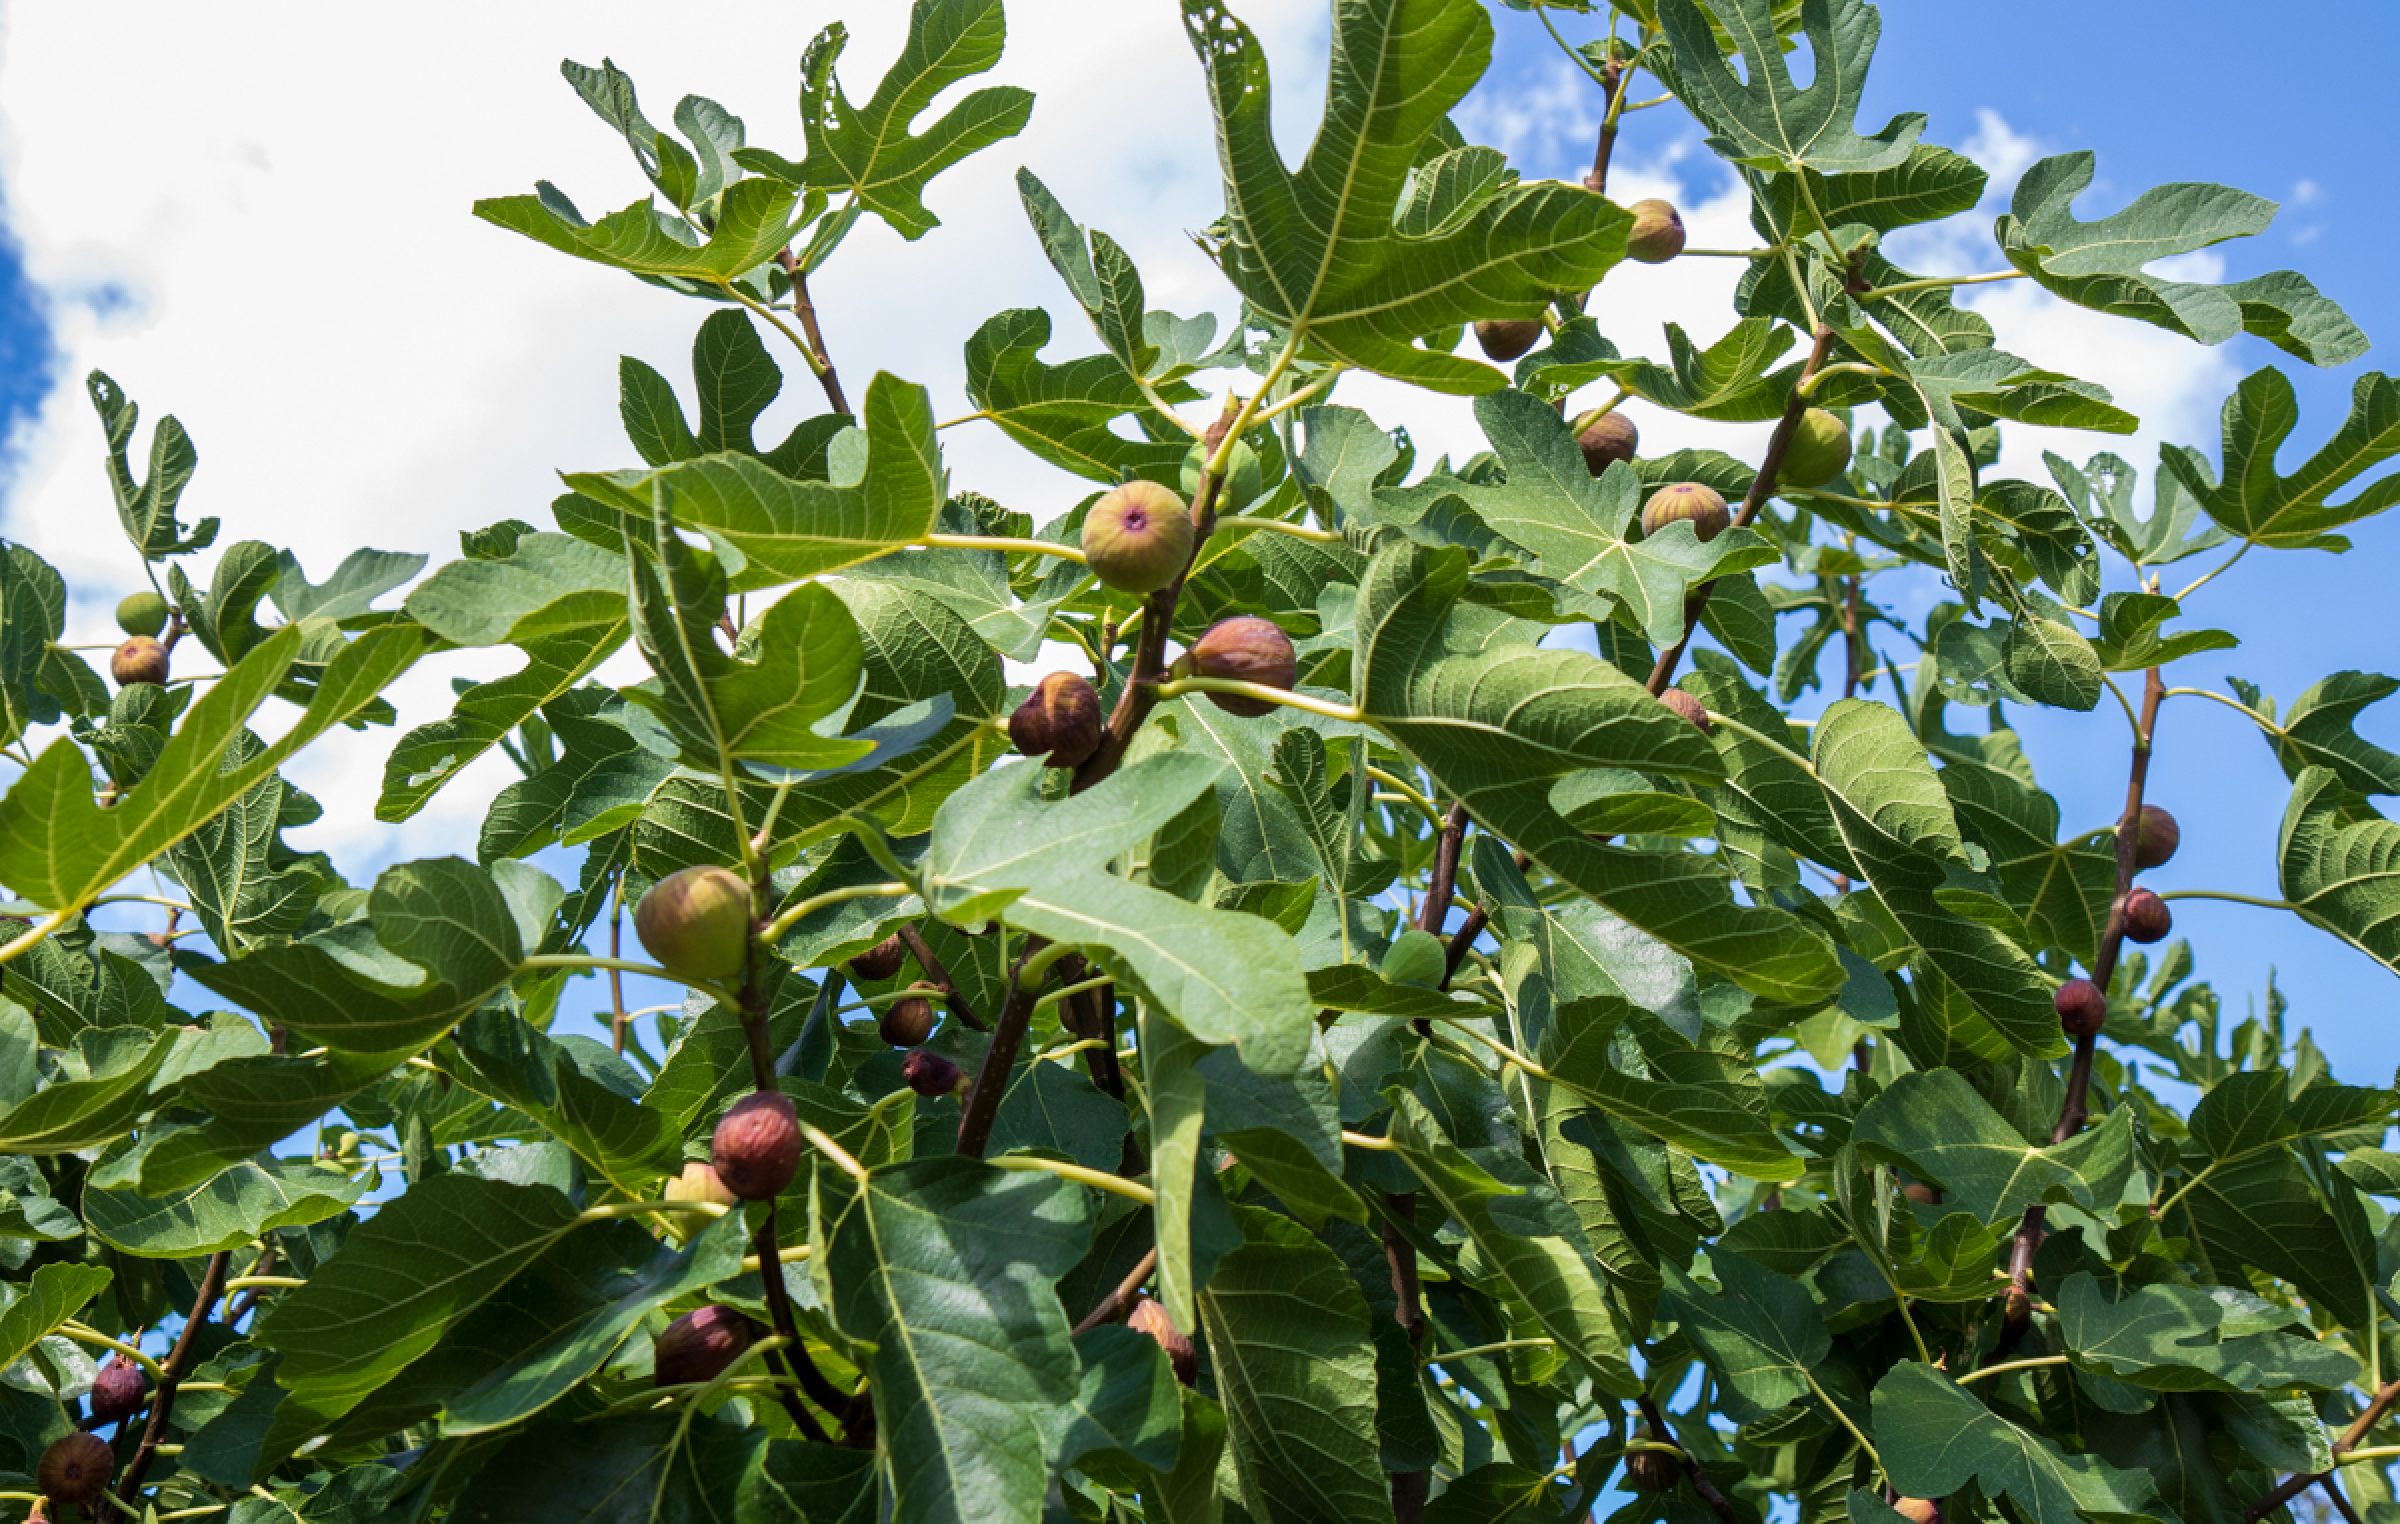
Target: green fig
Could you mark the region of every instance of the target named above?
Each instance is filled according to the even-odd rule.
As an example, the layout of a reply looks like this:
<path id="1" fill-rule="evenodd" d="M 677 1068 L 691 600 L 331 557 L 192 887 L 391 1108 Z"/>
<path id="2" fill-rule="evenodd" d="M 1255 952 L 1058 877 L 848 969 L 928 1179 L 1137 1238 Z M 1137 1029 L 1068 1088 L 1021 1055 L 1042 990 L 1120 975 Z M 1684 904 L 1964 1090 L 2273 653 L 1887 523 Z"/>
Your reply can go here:
<path id="1" fill-rule="evenodd" d="M 1633 214 L 1633 224 L 1627 240 L 1627 255 L 1636 261 L 1654 264 L 1668 261 L 1680 254 L 1685 246 L 1685 231 L 1679 213 L 1672 203 L 1662 199 L 1651 198 L 1635 202 L 1628 210 Z"/>
<path id="2" fill-rule="evenodd" d="M 1731 517 L 1723 496 L 1700 483 L 1684 482 L 1663 486 L 1649 498 L 1641 514 L 1644 537 L 1655 537 L 1671 524 L 1680 521 L 1690 521 L 1697 539 L 1704 543 L 1712 540 L 1730 525 Z"/>
<path id="3" fill-rule="evenodd" d="M 1591 421 L 1578 431 L 1577 442 L 1588 470 L 1593 477 L 1601 476 L 1610 464 L 1633 461 L 1638 451 L 1639 435 L 1636 425 L 1620 412 L 1611 412 Z"/>
<path id="4" fill-rule="evenodd" d="M 129 595 L 118 604 L 115 617 L 120 627 L 126 634 L 134 636 L 157 637 L 168 624 L 169 610 L 166 602 L 156 591 L 140 591 Z"/>
<path id="5" fill-rule="evenodd" d="M 1161 485 L 1135 480 L 1104 495 L 1089 510 L 1081 528 L 1081 544 L 1090 568 L 1103 584 L 1122 593 L 1147 594 L 1169 586 L 1183 573 L 1192 556 L 1195 532 L 1187 504 Z"/>
<path id="6" fill-rule="evenodd" d="M 748 956 L 752 915 L 750 889 L 736 873 L 714 866 L 681 869 L 656 883 L 636 906 L 635 925 L 640 944 L 667 969 L 680 977 L 704 980 L 730 979 L 742 973 Z"/>
<path id="7" fill-rule="evenodd" d="M 137 635 L 127 640 L 117 647 L 111 658 L 111 675 L 121 688 L 139 685 L 164 685 L 170 673 L 170 655 L 165 646 L 156 639 Z"/>
<path id="8" fill-rule="evenodd" d="M 1785 486 L 1804 489 L 1818 487 L 1841 476 L 1852 459 L 1852 439 L 1841 419 L 1827 410 L 1811 407 L 1803 413 L 1785 450 L 1778 480 Z"/>

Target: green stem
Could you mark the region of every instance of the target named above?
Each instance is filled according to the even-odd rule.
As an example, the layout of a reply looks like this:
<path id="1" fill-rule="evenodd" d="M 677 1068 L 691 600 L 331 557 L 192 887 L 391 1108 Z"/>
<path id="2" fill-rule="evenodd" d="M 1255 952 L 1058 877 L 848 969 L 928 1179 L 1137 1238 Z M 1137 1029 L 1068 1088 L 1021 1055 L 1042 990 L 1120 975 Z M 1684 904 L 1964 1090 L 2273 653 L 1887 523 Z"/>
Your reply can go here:
<path id="1" fill-rule="evenodd" d="M 1425 1365 L 1489 1354 L 1525 1349 L 1549 1349 L 1555 1347 L 1555 1340 L 1545 1337 L 1534 1337 L 1507 1340 L 1434 1353 L 1421 1356 L 1419 1364 Z"/>
<path id="2" fill-rule="evenodd" d="M 803 356 L 813 375 L 823 377 L 829 368 L 800 334 L 781 319 L 773 309 L 755 300 L 729 281 L 715 282 L 723 293 L 766 321 L 785 336 Z"/>
<path id="3" fill-rule="evenodd" d="M 1800 1374 L 1812 1392 L 1850 1434 L 1881 1475 L 1884 1469 L 1878 1453 L 1872 1443 L 1849 1416 L 1825 1391 L 1809 1372 L 1802 1370 Z"/>
<path id="4" fill-rule="evenodd" d="M 2186 900 L 2209 900 L 2240 904 L 2273 910 L 2296 911 L 2299 907 L 2287 900 L 2250 896 L 2228 891 L 2184 889 L 2161 892 L 2158 897 L 2163 901 Z"/>
<path id="5" fill-rule="evenodd" d="M 1149 1186 L 1116 1175 L 1063 1161 L 1025 1154 L 1011 1154 L 983 1161 L 993 1167 L 1008 1170 L 1047 1173 L 1146 1205 L 1155 1205 L 1156 1194 Z"/>
<path id="6" fill-rule="evenodd" d="M 1234 528 L 1255 532 L 1272 532 L 1319 543 L 1340 544 L 1345 538 L 1338 532 L 1277 519 L 1232 517 L 1220 521 L 1219 530 Z"/>
<path id="7" fill-rule="evenodd" d="M 2012 280 L 2024 278 L 2024 271 L 2012 270 L 1960 277 L 1933 277 L 1900 282 L 1858 293 L 1857 300 L 1864 302 L 1898 294 Z"/>
<path id="8" fill-rule="evenodd" d="M 729 1008 L 739 1008 L 735 996 L 718 985 L 707 981 L 687 979 L 662 967 L 630 960 L 564 953 L 527 955 L 518 966 L 520 971 L 547 969 L 567 969 L 614 970 L 642 975 L 680 984 L 708 995 Z M 4 962 L 7 950 L 0 948 L 0 962 Z"/>
<path id="9" fill-rule="evenodd" d="M 1157 685 L 1156 696 L 1162 700 L 1198 693 L 1216 693 L 1243 697 L 1307 711 L 1327 718 L 1354 723 L 1366 723 L 1365 713 L 1354 706 L 1339 705 L 1302 694 L 1239 680 L 1192 677 L 1173 680 Z"/>
<path id="10" fill-rule="evenodd" d="M 895 898 L 914 893 L 910 885 L 896 881 L 885 881 L 862 885 L 855 885 L 829 890 L 802 900 L 775 916 L 759 933 L 759 940 L 771 947 L 802 920 L 818 911 L 840 903 L 869 898 Z"/>
<path id="11" fill-rule="evenodd" d="M 2256 542 L 2245 538 L 2231 556 L 2216 567 L 2204 573 L 2173 596 L 2178 604 L 2207 583 L 2230 569 L 2243 558 Z"/>
<path id="12" fill-rule="evenodd" d="M 2272 735 L 2283 735 L 2283 728 L 2260 711 L 2227 695 L 2202 687 L 2172 687 L 2165 690 L 2164 697 L 2191 696 L 2202 697 L 2232 709 L 2250 719 Z"/>
<path id="13" fill-rule="evenodd" d="M 1956 1384 L 1962 1387 L 1995 1376 L 2024 1370 L 2062 1366 L 2069 1363 L 2066 1355 L 2048 1355 L 2005 1362 L 1983 1367 L 1956 1378 Z"/>
<path id="14" fill-rule="evenodd" d="M 949 548 L 991 550 L 1014 554 L 1042 555 L 1087 564 L 1085 553 L 1077 546 L 1025 538 L 951 534 L 935 532 L 923 536 L 919 543 L 930 548 Z"/>

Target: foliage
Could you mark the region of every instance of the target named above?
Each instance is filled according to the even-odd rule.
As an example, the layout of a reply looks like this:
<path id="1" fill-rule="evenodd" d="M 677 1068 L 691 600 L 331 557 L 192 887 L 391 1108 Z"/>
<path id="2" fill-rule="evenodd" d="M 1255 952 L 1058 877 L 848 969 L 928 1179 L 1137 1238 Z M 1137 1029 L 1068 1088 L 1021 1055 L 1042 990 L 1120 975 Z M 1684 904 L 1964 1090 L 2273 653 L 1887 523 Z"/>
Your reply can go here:
<path id="1" fill-rule="evenodd" d="M 1112 594 L 1084 564 L 1081 503 L 1017 513 L 950 479 L 927 390 L 877 373 L 852 407 L 808 289 L 861 216 L 941 237 L 926 189 L 1039 109 L 1017 88 L 957 90 L 1001 58 L 1002 0 L 915 0 L 904 51 L 870 91 L 845 89 L 837 24 L 804 57 L 797 158 L 697 95 L 655 127 L 614 65 L 565 67 L 652 189 L 594 222 L 553 186 L 476 205 L 491 224 L 700 304 L 691 388 L 627 359 L 620 460 L 572 464 L 546 527 L 514 518 L 465 535 L 453 561 L 361 550 L 316 584 L 290 554 L 181 517 L 200 457 L 172 417 L 140 456 L 132 397 L 91 378 L 122 527 L 168 622 L 169 681 L 105 683 L 66 629 L 87 605 L 22 546 L 0 555 L 0 873 L 15 920 L 0 953 L 0 1491 L 31 1502 L 40 1454 L 79 1422 L 101 1352 L 137 1349 L 153 1395 L 111 1433 L 129 1515 L 262 1521 L 1558 1521 L 1954 1518 L 2233 1520 L 2317 1486 L 2389 1512 L 2385 1325 L 2400 1259 L 2392 1090 L 2337 1082 L 2277 998 L 2232 1021 L 2185 943 L 2126 948 L 2133 842 L 2163 709 L 2205 696 L 2246 712 L 2293 782 L 2275 856 L 2286 911 L 2400 970 L 2400 762 L 2355 728 L 2395 679 L 2341 670 L 2292 700 L 2171 685 L 2161 670 L 2234 645 L 2196 607 L 2249 550 L 2345 550 L 2340 529 L 2399 500 L 2400 400 L 2379 374 L 2320 443 L 2272 366 L 2226 399 L 2221 450 L 2167 449 L 2145 513 L 2117 455 L 2001 477 L 2003 427 L 2134 428 L 2101 388 L 2012 355 L 1959 289 L 1997 279 L 2211 344 L 2247 333 L 2321 366 L 2353 360 L 2365 338 L 2298 273 L 2207 286 L 2148 273 L 2153 261 L 2263 229 L 2273 207 L 2223 186 L 2164 186 L 2089 220 L 2089 152 L 2033 165 L 1995 231 L 1999 272 L 1925 277 L 1894 265 L 1882 236 L 1971 209 L 1986 176 L 1912 115 L 1858 119 L 1882 20 L 1864 0 L 1624 0 L 1580 49 L 1601 153 L 1586 185 L 1527 181 L 1453 120 L 1507 27 L 1593 9 L 1557 0 L 1335 0 L 1324 121 L 1296 168 L 1275 145 L 1266 56 L 1220 0 L 1181 0 L 1223 158 L 1225 212 L 1201 240 L 1229 282 L 1231 322 L 1151 310 L 1127 249 L 1019 172 L 1030 227 L 1097 343 L 1051 362 L 1049 312 L 1001 312 L 966 340 L 970 416 L 1099 489 L 1143 478 L 1191 500 L 1195 549 L 1160 591 Z M 1605 193 L 1609 150 L 1684 109 L 1753 209 L 1725 336 L 1600 334 L 1586 296 L 1624 257 L 1629 214 Z M 331 731 L 392 725 L 391 684 L 469 648 L 515 654 L 389 748 L 377 818 L 404 822 L 481 757 L 514 767 L 474 842 L 355 883 L 286 837 L 321 814 L 285 770 Z M 2125 757 L 2123 821 L 2063 821 L 2009 723 L 2035 706 L 2088 714 L 2089 757 Z M 1341 398 L 1353 372 L 1469 397 L 1490 452 L 1431 464 Z M 1576 435 L 1630 399 L 1633 412 L 1773 425 L 1762 448 L 1588 463 Z M 620 935 L 654 883 L 697 867 L 730 921 L 641 920 L 669 972 Z M 1812 406 L 1854 430 L 1848 471 L 1807 490 L 1778 476 Z M 1540 318 L 1547 337 L 1508 372 L 1461 352 L 1464 323 Z M 1640 524 L 1651 492 L 1692 481 L 1736 507 L 1730 522 Z M 1040 661 L 1069 672 L 1022 727 L 1059 766 L 1009 756 L 1010 719 Z M 2099 1036 L 2062 1037 L 2052 995 L 2078 976 L 2108 992 Z M 826 405 L 774 440 L 756 425 L 800 371 Z M 1212 677 L 1174 654 L 1236 615 L 1241 660 Z M 2163 568 L 2214 551 L 2216 568 L 2170 592 Z M 576 1029 L 604 988 L 606 1043 Z"/>

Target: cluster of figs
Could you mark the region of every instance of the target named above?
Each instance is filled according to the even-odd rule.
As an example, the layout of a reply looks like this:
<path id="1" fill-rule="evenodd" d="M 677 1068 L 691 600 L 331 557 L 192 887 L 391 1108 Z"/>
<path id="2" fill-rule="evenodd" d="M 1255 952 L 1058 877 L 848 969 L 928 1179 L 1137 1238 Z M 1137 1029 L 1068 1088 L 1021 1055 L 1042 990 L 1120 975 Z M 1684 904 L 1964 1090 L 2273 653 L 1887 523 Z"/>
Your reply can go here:
<path id="1" fill-rule="evenodd" d="M 99 1367 L 88 1397 L 88 1414 L 81 1427 L 48 1444 L 36 1463 L 36 1482 L 47 1504 L 63 1508 L 87 1509 L 98 1505 L 115 1473 L 115 1448 L 95 1431 L 131 1418 L 145 1407 L 151 1391 L 144 1368 L 119 1355 Z M 50 1517 L 46 1505 L 37 1505 L 27 1523 L 38 1524 Z"/>
<path id="2" fill-rule="evenodd" d="M 2180 829 L 2175 817 L 2163 807 L 2144 803 L 2132 822 L 2131 865 L 2136 872 L 2160 867 L 2173 857 L 2180 844 Z M 2064 1034 L 2079 1041 L 2097 1036 L 2105 1022 L 2108 1001 L 2104 990 L 2091 979 L 2077 978 L 2066 980 L 2055 993 L 2054 1004 Z M 2172 931 L 2172 913 L 2162 898 L 2149 888 L 2134 887 L 2113 907 L 2126 939 L 2150 945 L 2165 939 Z"/>

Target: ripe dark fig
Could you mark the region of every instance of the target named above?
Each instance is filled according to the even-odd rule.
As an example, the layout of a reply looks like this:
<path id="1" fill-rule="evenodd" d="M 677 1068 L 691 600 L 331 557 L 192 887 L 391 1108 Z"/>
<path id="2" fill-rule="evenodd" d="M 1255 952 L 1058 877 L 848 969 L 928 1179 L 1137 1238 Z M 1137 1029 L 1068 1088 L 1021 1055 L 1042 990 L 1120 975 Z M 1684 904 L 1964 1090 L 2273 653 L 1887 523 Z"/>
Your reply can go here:
<path id="1" fill-rule="evenodd" d="M 90 1419 L 95 1427 L 124 1419 L 139 1410 L 148 1393 L 147 1377 L 142 1367 L 121 1357 L 111 1359 L 98 1369 L 89 1398 Z"/>
<path id="2" fill-rule="evenodd" d="M 1925 1205 L 1940 1205 L 1944 1200 L 1943 1192 L 1937 1187 L 1919 1182 L 1908 1182 L 1902 1186 L 1902 1194 L 1908 1201 Z"/>
<path id="3" fill-rule="evenodd" d="M 1662 703 L 1706 734 L 1713 733 L 1713 725 L 1703 702 L 1689 693 L 1679 689 L 1669 688 L 1659 695 Z"/>
<path id="4" fill-rule="evenodd" d="M 96 1435 L 86 1432 L 76 1432 L 61 1437 L 46 1448 L 37 1462 L 36 1479 L 40 1492 L 55 1504 L 81 1508 L 95 1503 L 106 1489 L 115 1469 L 113 1447 Z"/>
<path id="5" fill-rule="evenodd" d="M 1637 426 L 1620 412 L 1610 412 L 1591 422 L 1579 431 L 1577 441 L 1588 470 L 1593 477 L 1601 476 L 1612 463 L 1634 461 L 1638 450 L 1639 436 Z"/>
<path id="6" fill-rule="evenodd" d="M 2136 889 L 2127 897 L 2124 908 L 2124 935 L 2137 943 L 2150 944 L 2163 940 L 2172 931 L 2172 916 L 2168 907 L 2158 895 L 2148 889 Z"/>
<path id="7" fill-rule="evenodd" d="M 129 595 L 118 604 L 115 616 L 121 629 L 130 636 L 155 637 L 163 631 L 169 619 L 169 609 L 165 600 L 156 591 L 141 591 Z"/>
<path id="8" fill-rule="evenodd" d="M 1212 504 L 1213 510 L 1223 513 L 1238 512 L 1258 497 L 1263 485 L 1263 466 L 1255 450 L 1246 441 L 1235 445 L 1229 456 L 1226 470 Z M 1197 501 L 1207 460 L 1217 446 L 1215 441 L 1193 445 L 1181 466 L 1179 481 L 1186 501 Z"/>
<path id="9" fill-rule="evenodd" d="M 1047 674 L 1038 681 L 1029 697 L 1012 712 L 1008 727 L 1013 745 L 1022 754 L 1058 768 L 1077 768 L 1099 749 L 1104 737 L 1105 721 L 1100 700 L 1090 681 L 1075 673 L 1060 671 Z"/>
<path id="10" fill-rule="evenodd" d="M 1081 528 L 1081 545 L 1090 568 L 1103 584 L 1121 593 L 1148 594 L 1172 584 L 1190 561 L 1195 535 L 1188 505 L 1166 488 L 1150 481 L 1132 481 L 1104 495 L 1089 510 Z"/>
<path id="11" fill-rule="evenodd" d="M 2095 1036 L 2102 1030 L 2107 1010 L 2106 996 L 2091 980 L 2077 978 L 2066 981 L 2054 994 L 2054 1005 L 2062 1030 L 2068 1037 L 2078 1039 Z"/>
<path id="12" fill-rule="evenodd" d="M 2137 820 L 2133 860 L 2136 869 L 2146 871 L 2163 865 L 2172 859 L 2180 845 L 2180 829 L 2175 817 L 2163 807 L 2144 804 Z"/>
<path id="13" fill-rule="evenodd" d="M 934 1027 L 934 1010 L 929 994 L 935 992 L 935 986 L 922 980 L 911 988 L 928 994 L 913 994 L 886 1008 L 878 1018 L 877 1031 L 887 1044 L 896 1047 L 914 1048 L 928 1039 Z"/>
<path id="14" fill-rule="evenodd" d="M 1684 482 L 1666 485 L 1651 495 L 1642 512 L 1642 529 L 1645 537 L 1656 536 L 1673 522 L 1686 521 L 1692 523 L 1697 539 L 1705 544 L 1730 527 L 1731 517 L 1723 497 L 1712 489 L 1699 483 Z"/>
<path id="15" fill-rule="evenodd" d="M 1852 455 L 1852 439 L 1840 418 L 1827 410 L 1811 407 L 1804 412 L 1786 448 L 1778 480 L 1784 485 L 1797 488 L 1814 488 L 1836 479 L 1848 468 Z"/>
<path id="16" fill-rule="evenodd" d="M 1477 321 L 1473 326 L 1477 342 L 1487 357 L 1498 362 L 1513 361 L 1528 353 L 1544 335 L 1545 327 L 1539 319 Z"/>
<path id="17" fill-rule="evenodd" d="M 729 1207 L 739 1206 L 741 1200 L 726 1186 L 714 1167 L 706 1162 L 694 1160 L 685 1163 L 679 1176 L 666 1184 L 664 1198 L 671 1201 L 705 1201 Z"/>
<path id="18" fill-rule="evenodd" d="M 1197 1352 L 1190 1338 L 1178 1329 L 1162 1304 L 1147 1296 L 1137 1300 L 1127 1319 L 1130 1328 L 1152 1339 L 1166 1355 L 1176 1380 L 1186 1387 L 1193 1386 L 1197 1372 Z"/>
<path id="19" fill-rule="evenodd" d="M 1645 1449 L 1630 1451 L 1625 1458 L 1626 1482 L 1631 1490 L 1648 1493 L 1661 1493 L 1673 1490 L 1680 1477 L 1680 1466 L 1676 1457 L 1663 1451 Z M 1656 1443 L 1656 1437 L 1653 1431 L 1645 1427 L 1635 1436 L 1640 1440 Z"/>
<path id="20" fill-rule="evenodd" d="M 641 899 L 635 913 L 636 934 L 643 947 L 669 971 L 684 978 L 714 980 L 740 975 L 748 957 L 752 915 L 750 890 L 740 877 L 726 869 L 710 866 L 681 869 L 656 883 Z"/>
<path id="21" fill-rule="evenodd" d="M 1286 691 L 1296 682 L 1297 656 L 1289 638 L 1273 621 L 1255 616 L 1238 616 L 1217 622 L 1193 643 L 1178 666 L 1188 665 L 1191 675 L 1222 680 L 1237 680 Z M 1259 717 L 1276 707 L 1270 702 L 1236 695 L 1211 693 L 1207 697 L 1223 711 L 1242 717 Z"/>
<path id="22" fill-rule="evenodd" d="M 754 1327 L 745 1316 L 733 1309 L 710 1303 L 676 1318 L 654 1343 L 654 1385 L 661 1387 L 710 1382 L 747 1349 L 754 1337 Z"/>
<path id="23" fill-rule="evenodd" d="M 1900 1497 L 1890 1506 L 1911 1524 L 1944 1524 L 1944 1513 L 1938 1502 L 1928 1499 L 1912 1497 Z"/>
<path id="24" fill-rule="evenodd" d="M 967 1077 L 957 1064 L 942 1056 L 920 1048 L 910 1052 L 902 1063 L 902 1076 L 905 1083 L 920 1096 L 931 1098 L 962 1093 L 967 1087 Z"/>
<path id="25" fill-rule="evenodd" d="M 1654 264 L 1671 260 L 1683 251 L 1685 244 L 1685 230 L 1679 214 L 1673 204 L 1662 199 L 1651 198 L 1635 202 L 1629 209 L 1633 216 L 1633 224 L 1627 239 L 1627 255 L 1636 261 Z"/>
<path id="26" fill-rule="evenodd" d="M 907 957 L 907 948 L 897 932 L 872 947 L 848 960 L 848 967 L 852 975 L 863 981 L 878 981 L 889 978 L 899 971 Z"/>
<path id="27" fill-rule="evenodd" d="M 771 1200 L 788 1185 L 797 1171 L 802 1147 L 793 1101 L 779 1091 L 764 1091 L 745 1096 L 728 1110 L 712 1134 L 711 1153 L 715 1170 L 726 1189 L 742 1200 Z"/>
<path id="28" fill-rule="evenodd" d="M 164 685 L 170 673 L 170 655 L 162 643 L 148 636 L 135 636 L 122 643 L 112 654 L 110 668 L 112 677 L 121 688 L 142 684 Z"/>

